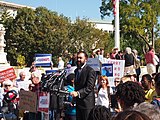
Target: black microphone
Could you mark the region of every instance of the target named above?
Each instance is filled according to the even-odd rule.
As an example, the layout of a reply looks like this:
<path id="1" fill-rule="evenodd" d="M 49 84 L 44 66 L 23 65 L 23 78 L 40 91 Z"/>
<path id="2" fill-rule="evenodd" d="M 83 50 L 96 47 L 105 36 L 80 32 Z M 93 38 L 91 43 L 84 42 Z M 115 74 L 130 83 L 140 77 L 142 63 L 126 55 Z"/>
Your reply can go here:
<path id="1" fill-rule="evenodd" d="M 58 79 L 58 81 L 65 77 L 65 76 L 67 72 L 66 70 L 62 70 L 60 73 L 60 74 L 57 79 Z"/>

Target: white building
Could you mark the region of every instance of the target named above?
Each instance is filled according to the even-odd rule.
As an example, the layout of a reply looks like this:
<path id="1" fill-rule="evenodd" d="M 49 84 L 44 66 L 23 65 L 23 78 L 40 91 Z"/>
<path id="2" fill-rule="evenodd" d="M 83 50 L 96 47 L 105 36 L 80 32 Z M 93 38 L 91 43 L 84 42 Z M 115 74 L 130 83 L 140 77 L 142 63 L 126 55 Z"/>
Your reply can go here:
<path id="1" fill-rule="evenodd" d="M 113 32 L 114 30 L 114 25 L 113 27 L 112 22 L 108 21 L 100 20 L 89 20 L 88 22 L 95 24 L 95 27 L 98 29 L 109 32 Z"/>
<path id="2" fill-rule="evenodd" d="M 9 13 L 9 15 L 15 17 L 17 14 L 17 10 L 20 8 L 26 7 L 29 8 L 36 9 L 33 7 L 22 5 L 17 4 L 8 2 L 0 1 L 0 12 L 4 13 L 3 12 L 5 11 Z"/>

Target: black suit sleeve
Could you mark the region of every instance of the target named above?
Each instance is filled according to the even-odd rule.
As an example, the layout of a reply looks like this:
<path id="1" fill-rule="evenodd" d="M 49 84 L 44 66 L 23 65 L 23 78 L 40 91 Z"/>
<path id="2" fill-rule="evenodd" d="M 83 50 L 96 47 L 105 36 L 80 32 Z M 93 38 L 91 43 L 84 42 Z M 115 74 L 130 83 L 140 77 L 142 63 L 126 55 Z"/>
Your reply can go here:
<path id="1" fill-rule="evenodd" d="M 80 95 L 80 96 L 78 97 L 83 98 L 87 96 L 92 92 L 94 91 L 94 88 L 96 79 L 96 75 L 95 71 L 91 68 L 90 69 L 86 74 L 86 83 L 84 87 L 79 90 L 78 91 Z"/>

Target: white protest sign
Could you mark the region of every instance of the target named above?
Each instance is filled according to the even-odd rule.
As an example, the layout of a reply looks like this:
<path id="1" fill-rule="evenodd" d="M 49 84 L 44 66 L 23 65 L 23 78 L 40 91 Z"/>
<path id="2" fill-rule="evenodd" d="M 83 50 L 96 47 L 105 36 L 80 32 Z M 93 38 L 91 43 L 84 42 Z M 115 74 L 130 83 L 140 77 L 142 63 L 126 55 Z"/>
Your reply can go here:
<path id="1" fill-rule="evenodd" d="M 49 109 L 49 103 L 50 101 L 49 100 L 50 96 L 49 98 L 49 93 L 42 92 L 40 93 L 39 94 L 39 99 L 38 103 L 39 101 L 38 107 L 38 111 L 39 111 L 43 112 L 48 113 Z"/>
<path id="2" fill-rule="evenodd" d="M 100 62 L 98 58 L 88 58 L 87 65 L 88 65 L 94 69 L 96 71 L 100 71 Z"/>
<path id="3" fill-rule="evenodd" d="M 114 73 L 113 77 L 116 78 L 116 77 L 120 78 L 124 76 L 124 70 L 125 60 L 121 60 L 109 59 L 105 59 L 103 62 L 104 65 L 105 63 L 108 64 L 113 64 L 113 69 Z"/>
<path id="4" fill-rule="evenodd" d="M 73 66 L 65 69 L 66 71 L 66 76 L 67 76 L 72 73 L 74 73 L 74 70 L 78 67 L 75 66 Z"/>

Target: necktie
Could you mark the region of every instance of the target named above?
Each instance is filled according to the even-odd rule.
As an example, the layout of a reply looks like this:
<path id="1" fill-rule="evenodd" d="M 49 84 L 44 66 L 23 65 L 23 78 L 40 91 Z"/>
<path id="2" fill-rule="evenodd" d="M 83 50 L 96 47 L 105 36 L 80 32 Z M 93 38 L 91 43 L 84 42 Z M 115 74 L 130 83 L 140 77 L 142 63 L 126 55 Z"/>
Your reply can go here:
<path id="1" fill-rule="evenodd" d="M 77 81 L 78 81 L 80 76 L 81 70 L 82 69 L 78 69 L 76 77 Z"/>

